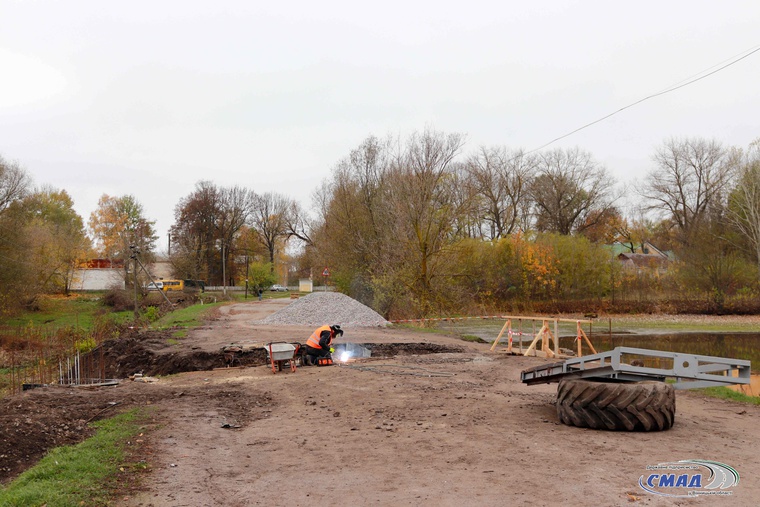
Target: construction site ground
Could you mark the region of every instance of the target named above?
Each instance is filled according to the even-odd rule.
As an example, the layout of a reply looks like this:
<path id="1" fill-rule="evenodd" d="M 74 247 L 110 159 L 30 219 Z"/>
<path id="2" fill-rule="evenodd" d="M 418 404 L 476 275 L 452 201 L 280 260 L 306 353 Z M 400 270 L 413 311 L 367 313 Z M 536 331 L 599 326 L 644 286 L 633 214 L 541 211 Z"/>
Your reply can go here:
<path id="1" fill-rule="evenodd" d="M 255 325 L 254 321 L 283 307 L 290 300 L 268 300 L 222 307 L 216 320 L 176 341 L 169 334 L 145 333 L 132 338 L 130 349 L 113 350 L 113 371 L 139 370 L 134 358 L 147 360 L 145 370 L 157 371 L 162 361 L 177 365 L 198 360 L 198 366 L 215 369 L 161 376 L 157 382 L 125 381 L 114 387 L 82 388 L 41 387 L 0 401 L 0 477 L 6 483 L 51 447 L 81 440 L 88 433 L 86 422 L 137 406 L 147 415 L 143 433 L 128 446 L 132 463 L 143 459 L 147 467 L 127 467 L 120 478 L 120 493 L 113 504 L 138 507 L 291 505 L 295 506 L 374 505 L 496 506 L 613 505 L 758 505 L 760 501 L 760 407 L 709 398 L 699 393 L 677 391 L 676 425 L 668 431 L 645 433 L 595 431 L 563 425 L 558 421 L 554 406 L 556 384 L 529 386 L 520 383 L 520 371 L 548 360 L 489 351 L 489 345 L 465 342 L 455 337 L 408 329 L 349 328 L 339 342 L 379 344 L 383 356 L 345 366 L 302 367 L 273 374 L 261 357 L 226 368 L 219 349 L 228 344 L 251 346 L 272 341 L 304 342 L 312 327 Z M 726 497 L 668 498 L 647 494 L 637 485 L 647 466 L 686 459 L 710 460 L 728 464 L 740 472 L 740 482 Z"/>

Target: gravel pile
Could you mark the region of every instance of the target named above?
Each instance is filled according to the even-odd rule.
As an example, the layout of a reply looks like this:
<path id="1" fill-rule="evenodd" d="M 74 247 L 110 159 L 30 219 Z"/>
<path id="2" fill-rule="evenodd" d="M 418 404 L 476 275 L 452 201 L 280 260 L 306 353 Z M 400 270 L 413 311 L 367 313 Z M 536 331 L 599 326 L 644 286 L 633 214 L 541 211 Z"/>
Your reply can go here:
<path id="1" fill-rule="evenodd" d="M 256 322 L 258 324 L 301 325 L 311 325 L 338 324 L 344 327 L 381 327 L 390 324 L 382 316 L 370 308 L 343 294 L 335 292 L 316 292 L 295 300 L 285 308 Z"/>

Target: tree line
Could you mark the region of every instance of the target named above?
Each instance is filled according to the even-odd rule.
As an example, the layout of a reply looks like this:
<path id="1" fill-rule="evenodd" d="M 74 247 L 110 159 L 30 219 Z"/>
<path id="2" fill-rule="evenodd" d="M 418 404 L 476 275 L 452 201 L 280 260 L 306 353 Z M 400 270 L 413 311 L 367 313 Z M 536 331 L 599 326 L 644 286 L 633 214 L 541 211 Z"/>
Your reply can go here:
<path id="1" fill-rule="evenodd" d="M 579 307 L 695 299 L 717 311 L 725 311 L 738 297 L 750 300 L 757 294 L 760 271 L 760 141 L 743 149 L 700 138 L 671 138 L 653 150 L 651 170 L 635 187 L 623 189 L 591 153 L 575 148 L 528 152 L 503 146 L 482 147 L 466 154 L 464 135 L 426 130 L 401 139 L 369 137 L 334 165 L 331 175 L 314 193 L 314 208 L 308 214 L 297 201 L 279 193 L 259 193 L 243 186 L 221 187 L 203 180 L 175 205 L 168 255 L 175 277 L 206 280 L 211 285 L 249 284 L 258 287 L 310 277 L 318 281 L 325 266 L 337 288 L 390 317 L 418 316 L 566 304 L 577 300 Z M 86 225 L 65 190 L 32 187 L 29 176 L 19 163 L 0 160 L 0 307 L 7 312 L 18 304 L 32 306 L 41 293 L 69 291 L 76 268 L 86 259 L 97 257 L 122 260 L 128 284 L 128 259 L 136 249 L 147 263 L 155 258 L 157 238 L 154 225 L 135 196 L 102 196 Z M 671 254 L 667 269 L 623 270 L 611 245 L 637 253 L 647 243 Z M 638 201 L 636 208 L 624 208 L 624 199 Z"/>
<path id="2" fill-rule="evenodd" d="M 578 148 L 554 149 L 533 153 L 501 146 L 483 147 L 470 154 L 463 153 L 464 136 L 427 130 L 403 139 L 369 137 L 336 165 L 330 179 L 321 187 L 317 219 L 311 225 L 311 248 L 306 248 L 306 262 L 331 266 L 338 287 L 389 316 L 415 316 L 506 309 L 576 309 L 606 307 L 652 309 L 665 302 L 680 301 L 685 305 L 674 310 L 727 311 L 740 297 L 746 305 L 733 311 L 756 311 L 760 254 L 760 144 L 757 140 L 745 150 L 700 138 L 670 138 L 655 149 L 649 174 L 632 188 L 622 189 L 593 155 Z M 634 253 L 650 244 L 669 254 L 668 268 L 625 270 L 617 259 L 612 244 Z M 624 199 L 640 203 L 633 208 L 623 208 Z"/>

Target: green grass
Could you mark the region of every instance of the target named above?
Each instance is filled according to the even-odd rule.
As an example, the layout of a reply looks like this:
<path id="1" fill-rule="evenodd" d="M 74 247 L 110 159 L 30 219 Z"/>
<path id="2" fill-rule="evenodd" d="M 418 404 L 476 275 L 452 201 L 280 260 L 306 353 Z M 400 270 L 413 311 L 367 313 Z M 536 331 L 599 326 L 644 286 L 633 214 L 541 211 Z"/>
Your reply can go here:
<path id="1" fill-rule="evenodd" d="M 291 294 L 295 294 L 301 296 L 307 295 L 307 293 L 302 293 L 297 291 L 279 292 L 274 292 L 265 290 L 262 296 L 264 300 L 271 299 L 289 299 Z M 237 301 L 243 302 L 248 301 L 257 301 L 259 295 L 249 292 L 247 299 L 244 292 L 236 291 L 234 292 L 228 292 L 228 297 Z"/>
<path id="2" fill-rule="evenodd" d="M 151 325 L 155 328 L 172 328 L 177 327 L 188 328 L 200 326 L 208 318 L 208 314 L 214 309 L 228 303 L 224 302 L 218 302 L 207 304 L 197 304 L 173 311 L 163 316 Z"/>
<path id="3" fill-rule="evenodd" d="M 715 320 L 711 322 L 709 316 L 704 316 L 704 322 L 697 322 L 686 320 L 679 321 L 677 316 L 674 316 L 672 321 L 662 321 L 643 319 L 630 319 L 616 323 L 614 317 L 612 320 L 612 329 L 613 333 L 617 331 L 635 331 L 640 332 L 648 330 L 663 332 L 669 331 L 678 332 L 719 332 L 723 333 L 734 332 L 757 332 L 757 324 L 749 322 L 731 322 Z M 593 324 L 594 330 L 603 332 L 609 329 L 609 323 L 606 319 L 601 319 Z M 587 325 L 584 325 L 584 330 L 587 330 Z"/>
<path id="4" fill-rule="evenodd" d="M 4 325 L 15 327 L 24 327 L 31 326 L 51 329 L 70 328 L 86 330 L 91 330 L 97 315 L 104 310 L 111 311 L 102 304 L 98 293 L 84 295 L 72 295 L 68 297 L 41 297 L 39 303 L 40 307 L 39 311 L 28 311 L 4 321 Z M 128 321 L 134 314 L 130 311 L 108 313 L 118 322 Z"/>
<path id="5" fill-rule="evenodd" d="M 258 300 L 258 295 L 250 291 L 249 291 L 247 299 L 244 291 L 232 291 L 230 289 L 225 297 L 222 291 L 207 291 L 203 293 L 204 300 L 212 300 L 216 298 L 219 301 L 225 299 L 229 301 L 242 302 L 250 302 Z M 303 293 L 297 291 L 281 292 L 264 291 L 262 298 L 265 300 L 270 299 L 276 299 L 289 298 L 292 293 L 301 296 L 307 295 Z"/>
<path id="6" fill-rule="evenodd" d="M 449 329 L 436 327 L 420 326 L 420 325 L 405 323 L 400 323 L 396 324 L 393 324 L 393 326 L 398 328 L 407 329 L 419 332 L 437 334 L 447 334 L 450 332 Z"/>
<path id="7" fill-rule="evenodd" d="M 117 484 L 117 476 L 126 465 L 124 447 L 128 440 L 140 432 L 138 411 L 133 410 L 93 424 L 97 430 L 94 436 L 75 446 L 66 446 L 54 449 L 35 466 L 22 474 L 15 480 L 5 487 L 0 486 L 0 505 L 10 507 L 46 506 L 51 507 L 84 506 L 97 506 L 106 505 Z"/>
<path id="8" fill-rule="evenodd" d="M 696 390 L 708 396 L 726 400 L 736 401 L 756 405 L 760 405 L 760 397 L 756 396 L 750 396 L 740 392 L 722 386 L 718 387 L 712 387 Z"/>
<path id="9" fill-rule="evenodd" d="M 422 327 L 412 324 L 399 323 L 392 326 L 399 328 L 409 329 L 417 332 L 435 334 L 446 336 L 454 335 L 463 341 L 475 343 L 491 343 L 476 335 L 461 332 L 455 326 L 449 327 Z"/>

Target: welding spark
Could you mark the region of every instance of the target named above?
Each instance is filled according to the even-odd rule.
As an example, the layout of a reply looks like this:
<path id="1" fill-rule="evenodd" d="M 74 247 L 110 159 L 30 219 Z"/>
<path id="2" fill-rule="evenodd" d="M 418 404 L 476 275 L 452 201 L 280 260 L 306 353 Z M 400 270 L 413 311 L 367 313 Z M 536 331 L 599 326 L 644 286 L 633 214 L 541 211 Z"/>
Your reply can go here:
<path id="1" fill-rule="evenodd" d="M 346 363 L 351 356 L 351 353 L 347 351 L 345 351 L 341 353 L 340 357 L 340 361 Z"/>

